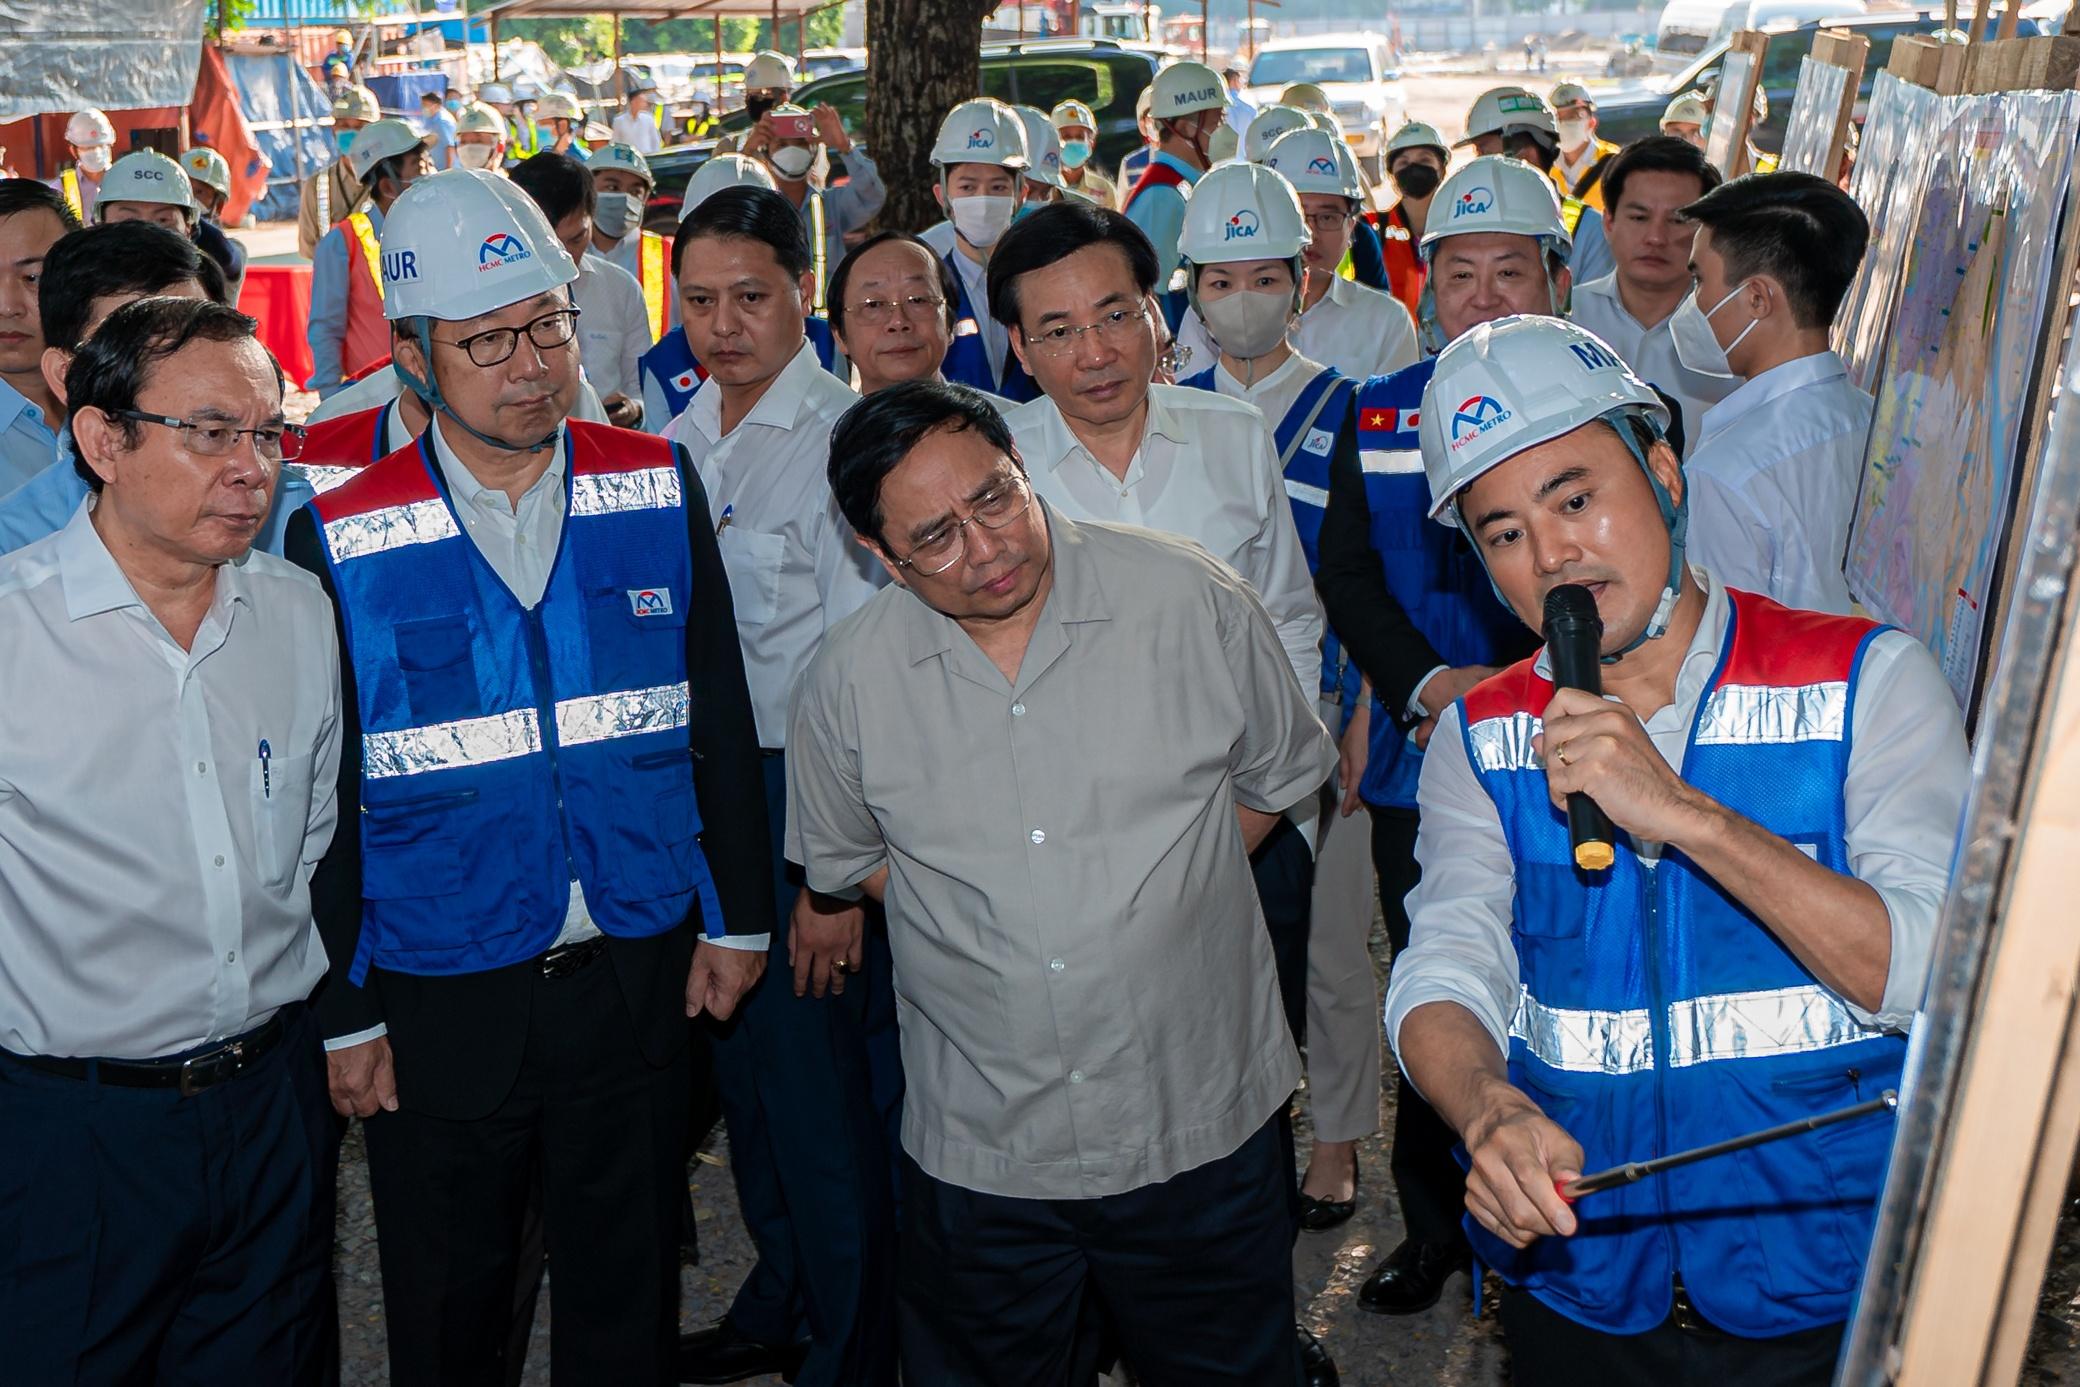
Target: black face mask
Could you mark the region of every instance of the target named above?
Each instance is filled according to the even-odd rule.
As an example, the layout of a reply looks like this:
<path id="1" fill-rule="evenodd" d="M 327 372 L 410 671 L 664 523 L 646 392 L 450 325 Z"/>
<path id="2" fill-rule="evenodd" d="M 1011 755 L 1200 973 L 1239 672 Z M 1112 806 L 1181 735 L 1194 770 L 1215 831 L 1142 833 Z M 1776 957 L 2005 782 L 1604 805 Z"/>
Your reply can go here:
<path id="1" fill-rule="evenodd" d="M 746 101 L 746 112 L 754 124 L 768 112 L 780 103 L 779 99 L 771 96 L 749 96 Z"/>
<path id="2" fill-rule="evenodd" d="M 1420 200 L 1428 197 L 1434 193 L 1440 184 L 1442 177 L 1441 173 L 1431 165 L 1421 162 L 1412 162 L 1390 172 L 1393 180 L 1404 196 Z"/>

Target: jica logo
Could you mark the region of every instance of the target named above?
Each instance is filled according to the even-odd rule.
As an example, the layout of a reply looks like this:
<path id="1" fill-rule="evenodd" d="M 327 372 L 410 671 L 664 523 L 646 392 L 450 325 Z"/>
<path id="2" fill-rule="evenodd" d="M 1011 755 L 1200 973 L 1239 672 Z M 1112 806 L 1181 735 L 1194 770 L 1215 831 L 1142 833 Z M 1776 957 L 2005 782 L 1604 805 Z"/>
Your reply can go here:
<path id="1" fill-rule="evenodd" d="M 1484 214 L 1493 208 L 1494 195 L 1491 189 L 1484 185 L 1477 185 L 1466 190 L 1455 202 L 1452 215 L 1454 219 L 1462 216 Z"/>
<path id="2" fill-rule="evenodd" d="M 1230 241 L 1255 238 L 1260 232 L 1260 222 L 1256 213 L 1248 209 L 1239 210 L 1229 218 L 1224 228 L 1223 241 Z"/>
<path id="3" fill-rule="evenodd" d="M 966 147 L 970 149 L 989 149 L 994 147 L 994 135 L 992 131 L 985 128 L 972 130 L 969 134 Z"/>
<path id="4" fill-rule="evenodd" d="M 479 271 L 481 272 L 532 258 L 533 254 L 525 242 L 513 232 L 501 231 L 485 238 L 479 249 Z"/>

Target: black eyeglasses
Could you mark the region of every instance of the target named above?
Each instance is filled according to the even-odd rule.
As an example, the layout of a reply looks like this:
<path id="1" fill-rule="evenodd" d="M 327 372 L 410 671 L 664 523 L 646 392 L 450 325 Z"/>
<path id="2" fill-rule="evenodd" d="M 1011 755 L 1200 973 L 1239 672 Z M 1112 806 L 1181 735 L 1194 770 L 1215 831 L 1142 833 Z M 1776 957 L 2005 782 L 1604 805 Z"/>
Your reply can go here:
<path id="1" fill-rule="evenodd" d="M 262 426 L 242 429 L 220 421 L 193 421 L 134 410 L 112 411 L 114 418 L 172 428 L 181 432 L 188 450 L 200 456 L 223 457 L 234 453 L 240 435 L 251 435 L 256 455 L 267 461 L 290 461 L 300 456 L 306 432 L 301 426 L 290 424 Z"/>
<path id="2" fill-rule="evenodd" d="M 483 368 L 497 366 L 509 360 L 516 350 L 520 336 L 524 333 L 538 352 L 561 348 L 571 342 L 575 334 L 575 324 L 582 311 L 575 307 L 566 307 L 541 316 L 519 328 L 494 328 L 459 339 L 433 339 L 464 350 L 474 365 Z"/>

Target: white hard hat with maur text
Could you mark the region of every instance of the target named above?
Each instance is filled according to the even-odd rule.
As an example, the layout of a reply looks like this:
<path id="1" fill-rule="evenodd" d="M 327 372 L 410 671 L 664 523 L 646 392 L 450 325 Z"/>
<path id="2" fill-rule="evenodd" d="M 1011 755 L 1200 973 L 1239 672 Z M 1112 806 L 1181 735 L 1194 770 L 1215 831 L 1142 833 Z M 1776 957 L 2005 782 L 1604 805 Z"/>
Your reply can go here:
<path id="1" fill-rule="evenodd" d="M 381 234 L 381 269 L 386 317 L 392 320 L 420 316 L 456 321 L 492 312 L 572 282 L 578 272 L 536 203 L 507 179 L 483 170 L 455 169 L 415 180 L 389 209 Z"/>
<path id="2" fill-rule="evenodd" d="M 1236 161 L 1211 170 L 1198 181 L 1187 205 L 1178 243 L 1178 255 L 1195 265 L 1264 260 L 1289 260 L 1301 254 L 1310 238 L 1295 190 L 1277 171 L 1262 165 Z"/>
<path id="3" fill-rule="evenodd" d="M 942 170 L 964 163 L 982 164 L 1023 171 L 1028 165 L 1026 127 L 1017 113 L 1009 106 L 986 96 L 965 101 L 952 108 L 943 120 L 931 152 L 931 162 Z"/>
<path id="4" fill-rule="evenodd" d="M 1448 176 L 1434 195 L 1420 250 L 1426 263 L 1432 256 L 1437 243 L 1452 236 L 1488 232 L 1530 236 L 1567 256 L 1571 254 L 1572 239 L 1563 222 L 1558 197 L 1550 177 L 1530 164 L 1504 155 L 1476 157 Z"/>
<path id="5" fill-rule="evenodd" d="M 1152 84 L 1151 114 L 1158 120 L 1177 119 L 1208 110 L 1225 110 L 1230 102 L 1222 77 L 1210 67 L 1198 62 L 1184 61 L 1172 64 L 1158 72 Z"/>
<path id="6" fill-rule="evenodd" d="M 1361 200 L 1363 191 L 1355 161 L 1345 143 L 1327 131 L 1306 127 L 1287 133 L 1272 145 L 1264 163 L 1285 177 L 1299 193 L 1334 195 Z"/>

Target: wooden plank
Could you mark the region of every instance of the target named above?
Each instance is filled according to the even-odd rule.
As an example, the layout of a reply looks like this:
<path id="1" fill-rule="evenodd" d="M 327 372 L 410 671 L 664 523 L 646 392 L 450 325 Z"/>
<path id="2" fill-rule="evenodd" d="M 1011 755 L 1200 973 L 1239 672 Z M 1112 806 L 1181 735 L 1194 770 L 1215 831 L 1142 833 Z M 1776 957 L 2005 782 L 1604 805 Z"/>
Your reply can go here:
<path id="1" fill-rule="evenodd" d="M 1842 176 L 1850 134 L 1855 122 L 1855 112 L 1870 45 L 1866 36 L 1824 30 L 1816 39 L 1815 49 L 1817 53 L 1820 39 L 1831 39 L 1825 61 L 1845 70 L 1847 75 L 1830 146 L 1832 153 L 1823 175 L 1833 181 Z"/>
<path id="2" fill-rule="evenodd" d="M 1714 158 L 1723 174 L 1730 178 L 1749 171 L 1748 138 L 1752 127 L 1754 96 L 1766 58 L 1769 36 L 1759 31 L 1741 30 L 1732 34 L 1720 70 L 1719 87 L 1714 98 L 1711 129 L 1707 133 L 1706 147 L 1708 158 Z M 1745 66 L 1736 90 L 1729 90 L 1728 73 L 1738 66 Z M 1731 142 L 1720 126 L 1722 116 L 1731 122 Z M 1746 55 L 1751 61 L 1744 65 L 1735 63 L 1735 55 Z"/>

